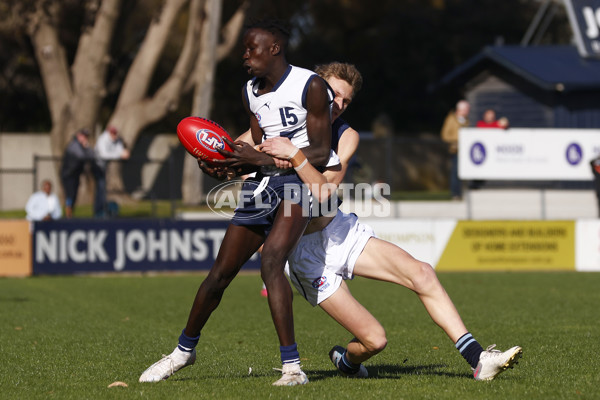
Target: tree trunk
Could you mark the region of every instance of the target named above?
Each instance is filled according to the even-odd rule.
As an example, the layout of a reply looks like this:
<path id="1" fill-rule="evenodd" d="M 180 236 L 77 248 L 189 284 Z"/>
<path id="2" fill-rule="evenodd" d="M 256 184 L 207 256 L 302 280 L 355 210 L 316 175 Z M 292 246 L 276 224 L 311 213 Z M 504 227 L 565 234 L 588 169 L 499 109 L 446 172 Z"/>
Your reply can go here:
<path id="1" fill-rule="evenodd" d="M 238 38 L 249 5 L 249 1 L 244 1 L 222 30 L 223 42 L 218 43 L 219 22 L 221 18 L 222 0 L 207 0 L 206 7 L 206 12 L 209 18 L 203 29 L 201 49 L 193 76 L 194 92 L 192 110 L 192 115 L 209 117 L 212 106 L 212 101 L 214 89 L 214 79 L 217 62 L 224 58 L 232 49 Z M 203 189 L 204 175 L 199 168 L 196 159 L 187 153 L 184 160 L 182 183 L 182 200 L 184 204 L 199 204 L 206 197 Z"/>
<path id="2" fill-rule="evenodd" d="M 201 48 L 194 73 L 195 86 L 192 109 L 192 115 L 209 117 L 212 103 L 213 85 L 216 63 L 216 53 L 220 20 L 221 18 L 222 0 L 207 0 L 205 6 L 205 14 L 209 17 L 203 26 L 201 38 Z M 204 196 L 203 189 L 203 174 L 198 166 L 196 158 L 186 153 L 184 161 L 182 184 L 182 200 L 184 204 L 197 204 L 201 202 Z"/>
<path id="3" fill-rule="evenodd" d="M 52 155 L 60 156 L 75 131 L 84 127 L 91 130 L 98 118 L 99 109 L 105 94 L 105 79 L 109 56 L 109 47 L 112 40 L 113 29 L 119 14 L 121 0 L 104 0 L 97 13 L 94 26 L 83 33 L 81 37 L 73 66 L 69 69 L 64 49 L 59 40 L 57 24 L 57 16 L 61 10 L 59 2 L 52 3 L 50 7 L 46 7 L 43 0 L 35 2 L 35 8 L 28 17 L 29 23 L 28 30 L 38 63 L 47 99 L 53 126 L 50 134 Z M 90 179 L 83 179 L 78 198 L 83 202 L 88 202 L 92 191 L 89 184 Z"/>
<path id="4" fill-rule="evenodd" d="M 191 72 L 198 49 L 197 38 L 200 34 L 202 23 L 202 7 L 205 0 L 191 0 L 188 26 L 186 36 L 182 50 L 172 74 L 151 98 L 147 97 L 147 91 L 154 71 L 167 42 L 168 35 L 182 7 L 188 0 L 170 0 L 165 3 L 159 18 L 153 21 L 145 38 L 124 82 L 117 104 L 108 124 L 117 127 L 125 143 L 131 148 L 144 127 L 163 118 L 167 113 L 177 107 L 182 91 L 183 86 Z M 125 190 L 122 178 L 122 163 L 112 163 L 111 167 L 107 171 L 107 191 L 112 192 L 111 199 L 120 202 L 126 202 L 130 200 Z"/>
<path id="5" fill-rule="evenodd" d="M 125 108 L 146 98 L 151 79 L 165 47 L 171 30 L 182 8 L 189 0 L 166 0 L 159 17 L 152 21 L 138 52 L 128 72 L 122 87 L 116 107 L 115 114 L 111 119 L 112 121 L 118 113 L 118 110 Z M 190 13 L 188 27 L 188 34 L 191 29 L 200 29 L 197 25 L 198 21 L 198 11 L 199 5 L 202 1 L 194 0 L 190 6 Z M 190 46 L 188 35 L 183 49 Z"/>
<path id="6" fill-rule="evenodd" d="M 239 7 L 234 14 L 226 24 L 222 30 L 222 41 L 217 48 L 217 60 L 218 62 L 224 59 L 231 52 L 237 41 L 245 19 L 246 13 L 250 6 L 250 0 L 245 0 Z"/>
<path id="7" fill-rule="evenodd" d="M 53 9 L 46 13 L 42 10 L 40 2 L 38 2 L 37 9 L 27 18 L 31 21 L 27 29 L 34 49 L 34 53 L 39 66 L 53 126 L 51 134 L 51 142 L 52 154 L 61 155 L 70 135 L 64 133 L 65 129 L 65 117 L 66 109 L 73 94 L 73 89 L 64 47 L 60 42 L 57 29 L 53 22 L 57 10 Z"/>
<path id="8" fill-rule="evenodd" d="M 218 57 L 216 51 L 221 13 L 222 0 L 164 0 L 160 15 L 152 21 L 145 37 L 124 81 L 115 109 L 107 124 L 117 127 L 126 145 L 131 148 L 144 127 L 158 121 L 177 108 L 182 94 L 191 80 L 197 85 L 193 113 L 207 115 L 210 111 L 214 71 Z M 58 21 L 64 2 L 41 0 L 33 0 L 34 8 L 27 8 L 26 23 L 39 66 L 52 120 L 51 141 L 52 154 L 59 157 L 77 129 L 86 127 L 92 131 L 99 118 L 99 111 L 106 94 L 106 75 L 114 29 L 122 7 L 122 0 L 97 0 L 98 9 L 90 8 L 86 10 L 93 13 L 93 26 L 83 28 L 73 63 L 70 67 L 58 33 Z M 167 42 L 168 37 L 183 7 L 189 3 L 190 10 L 185 40 L 173 72 L 151 97 L 148 92 L 153 75 Z M 226 47 L 222 47 L 221 56 L 231 48 L 233 35 L 236 25 L 240 26 L 249 2 L 244 2 L 228 24 L 224 34 Z M 120 163 L 112 163 L 118 167 L 108 168 L 107 185 L 114 191 L 123 191 Z M 198 181 L 198 168 L 194 165 L 196 177 L 190 179 Z M 25 10 L 16 3 L 15 10 Z M 204 52 L 198 57 L 201 44 Z M 201 197 L 196 193 L 192 196 L 197 200 Z M 83 190 L 91 193 L 89 186 Z M 197 182 L 196 189 L 202 186 Z"/>

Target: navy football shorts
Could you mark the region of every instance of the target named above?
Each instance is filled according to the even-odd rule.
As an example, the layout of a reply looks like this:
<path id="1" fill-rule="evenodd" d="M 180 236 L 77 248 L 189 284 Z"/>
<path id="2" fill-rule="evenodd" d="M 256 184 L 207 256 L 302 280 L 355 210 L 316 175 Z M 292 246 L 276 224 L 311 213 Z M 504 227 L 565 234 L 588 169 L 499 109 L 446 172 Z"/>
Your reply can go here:
<path id="1" fill-rule="evenodd" d="M 302 214 L 310 219 L 312 200 L 309 190 L 302 182 L 296 173 L 274 176 L 266 176 L 258 173 L 256 177 L 250 177 L 244 181 L 239 198 L 238 206 L 230 223 L 239 226 L 262 226 L 267 234 L 270 231 L 279 207 L 283 204 L 284 210 L 292 204 L 297 204 L 302 207 Z M 285 199 L 287 204 L 283 203 Z"/>

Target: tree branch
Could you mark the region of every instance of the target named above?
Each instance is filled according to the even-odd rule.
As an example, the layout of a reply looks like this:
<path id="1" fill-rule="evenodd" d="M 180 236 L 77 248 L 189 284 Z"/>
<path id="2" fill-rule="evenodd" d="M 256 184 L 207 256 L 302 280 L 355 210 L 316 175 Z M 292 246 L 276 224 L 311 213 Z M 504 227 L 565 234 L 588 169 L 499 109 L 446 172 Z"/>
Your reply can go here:
<path id="1" fill-rule="evenodd" d="M 73 91 L 65 49 L 60 42 L 54 14 L 61 10 L 58 4 L 51 8 L 48 14 L 44 9 L 43 0 L 36 1 L 34 10 L 26 14 L 28 32 L 34 49 L 34 53 L 39 66 L 42 80 L 47 98 L 48 106 L 53 124 L 57 123 L 61 117 L 65 108 L 73 95 Z"/>
<path id="2" fill-rule="evenodd" d="M 218 45 L 216 56 L 218 62 L 225 58 L 232 50 L 237 41 L 245 19 L 247 11 L 250 5 L 250 1 L 245 0 L 240 6 L 229 20 L 222 30 L 223 41 Z"/>
<path id="3" fill-rule="evenodd" d="M 186 4 L 188 0 L 166 0 L 162 9 L 160 16 L 151 23 L 147 33 L 133 62 L 124 81 L 117 104 L 117 109 L 130 104 L 141 100 L 146 96 L 154 71 L 166 44 L 172 27 L 182 7 Z"/>
<path id="4" fill-rule="evenodd" d="M 81 35 L 73 64 L 73 79 L 76 92 L 90 85 L 91 84 L 95 86 L 101 85 L 103 87 L 95 87 L 95 90 L 104 89 L 104 85 L 106 70 L 110 60 L 110 56 L 109 52 L 115 25 L 119 15 L 122 0 L 104 0 L 101 4 L 96 16 L 95 22 L 91 29 L 85 29 Z"/>
<path id="5" fill-rule="evenodd" d="M 199 38 L 203 21 L 203 6 L 206 0 L 192 0 L 190 4 L 190 17 L 183 47 L 172 73 L 151 98 L 146 98 L 122 106 L 117 108 L 111 122 L 118 126 L 124 124 L 123 134 L 126 142 L 133 143 L 140 129 L 134 129 L 133 125 L 146 126 L 163 118 L 169 111 L 173 111 L 178 106 L 183 84 L 191 73 L 199 46 Z M 138 121 L 131 121 L 133 114 Z M 131 109 L 137 110 L 132 114 Z"/>
<path id="6" fill-rule="evenodd" d="M 71 106 L 79 125 L 91 127 L 97 120 L 99 110 L 106 93 L 106 74 L 110 59 L 110 46 L 114 32 L 114 28 L 119 16 L 122 0 L 103 0 L 96 14 L 95 22 L 91 28 L 84 30 L 80 38 L 74 62 L 72 67 L 74 94 L 71 100 Z"/>
<path id="7" fill-rule="evenodd" d="M 217 63 L 227 56 L 234 47 L 237 40 L 245 19 L 246 12 L 250 5 L 249 1 L 245 0 L 232 16 L 223 28 L 221 33 L 224 40 L 217 45 L 216 55 L 215 55 Z M 188 78 L 190 79 L 184 84 L 183 92 L 187 93 L 196 87 L 199 74 L 197 71 Z"/>

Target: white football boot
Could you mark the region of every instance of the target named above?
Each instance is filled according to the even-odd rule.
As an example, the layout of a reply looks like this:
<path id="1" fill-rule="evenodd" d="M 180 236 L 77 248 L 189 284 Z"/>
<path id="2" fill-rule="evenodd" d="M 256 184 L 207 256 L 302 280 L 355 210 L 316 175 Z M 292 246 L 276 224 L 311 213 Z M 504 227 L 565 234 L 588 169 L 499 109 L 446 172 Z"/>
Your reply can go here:
<path id="1" fill-rule="evenodd" d="M 509 368 L 513 368 L 513 365 L 517 363 L 522 354 L 522 348 L 518 346 L 515 346 L 504 352 L 494 349 L 495 345 L 494 343 L 481 353 L 477 367 L 473 369 L 473 373 L 475 380 L 485 381 L 494 379 L 499 374 Z"/>
<path id="2" fill-rule="evenodd" d="M 177 348 L 170 354 L 165 356 L 160 360 L 153 364 L 143 372 L 139 379 L 139 382 L 156 382 L 167 379 L 177 371 L 187 366 L 194 364 L 196 360 L 196 352 L 195 348 L 192 352 L 186 352 L 182 351 L 178 348 Z"/>
<path id="3" fill-rule="evenodd" d="M 305 373 L 301 369 L 300 364 L 284 364 L 281 370 L 282 374 L 281 378 L 271 385 L 278 386 L 285 386 L 304 385 L 309 381 Z"/>
<path id="4" fill-rule="evenodd" d="M 339 366 L 339 363 L 342 362 L 342 357 L 346 349 L 340 346 L 334 346 L 329 353 L 330 358 L 334 365 L 342 375 L 351 378 L 364 378 L 368 377 L 368 372 L 366 368 L 363 364 L 360 364 L 359 370 L 353 374 L 349 374 L 342 371 Z"/>

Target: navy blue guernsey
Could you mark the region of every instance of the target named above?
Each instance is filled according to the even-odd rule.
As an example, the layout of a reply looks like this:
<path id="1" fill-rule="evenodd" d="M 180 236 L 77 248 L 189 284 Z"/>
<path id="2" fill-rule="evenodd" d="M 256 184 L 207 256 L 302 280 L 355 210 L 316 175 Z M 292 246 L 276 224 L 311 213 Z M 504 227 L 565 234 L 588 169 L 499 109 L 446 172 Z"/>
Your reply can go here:
<path id="1" fill-rule="evenodd" d="M 339 117 L 333 122 L 332 127 L 331 148 L 337 153 L 338 149 L 339 141 L 344 131 L 350 127 L 348 123 Z"/>
<path id="2" fill-rule="evenodd" d="M 337 196 L 337 192 L 333 192 L 332 196 L 320 203 L 316 201 L 313 202 L 313 207 L 318 207 L 318 210 L 313 209 L 313 216 L 317 217 L 324 216 L 334 216 L 342 202 L 342 200 Z M 350 127 L 348 123 L 339 117 L 332 123 L 331 149 L 337 153 L 338 149 L 339 141 L 343 133 Z"/>

